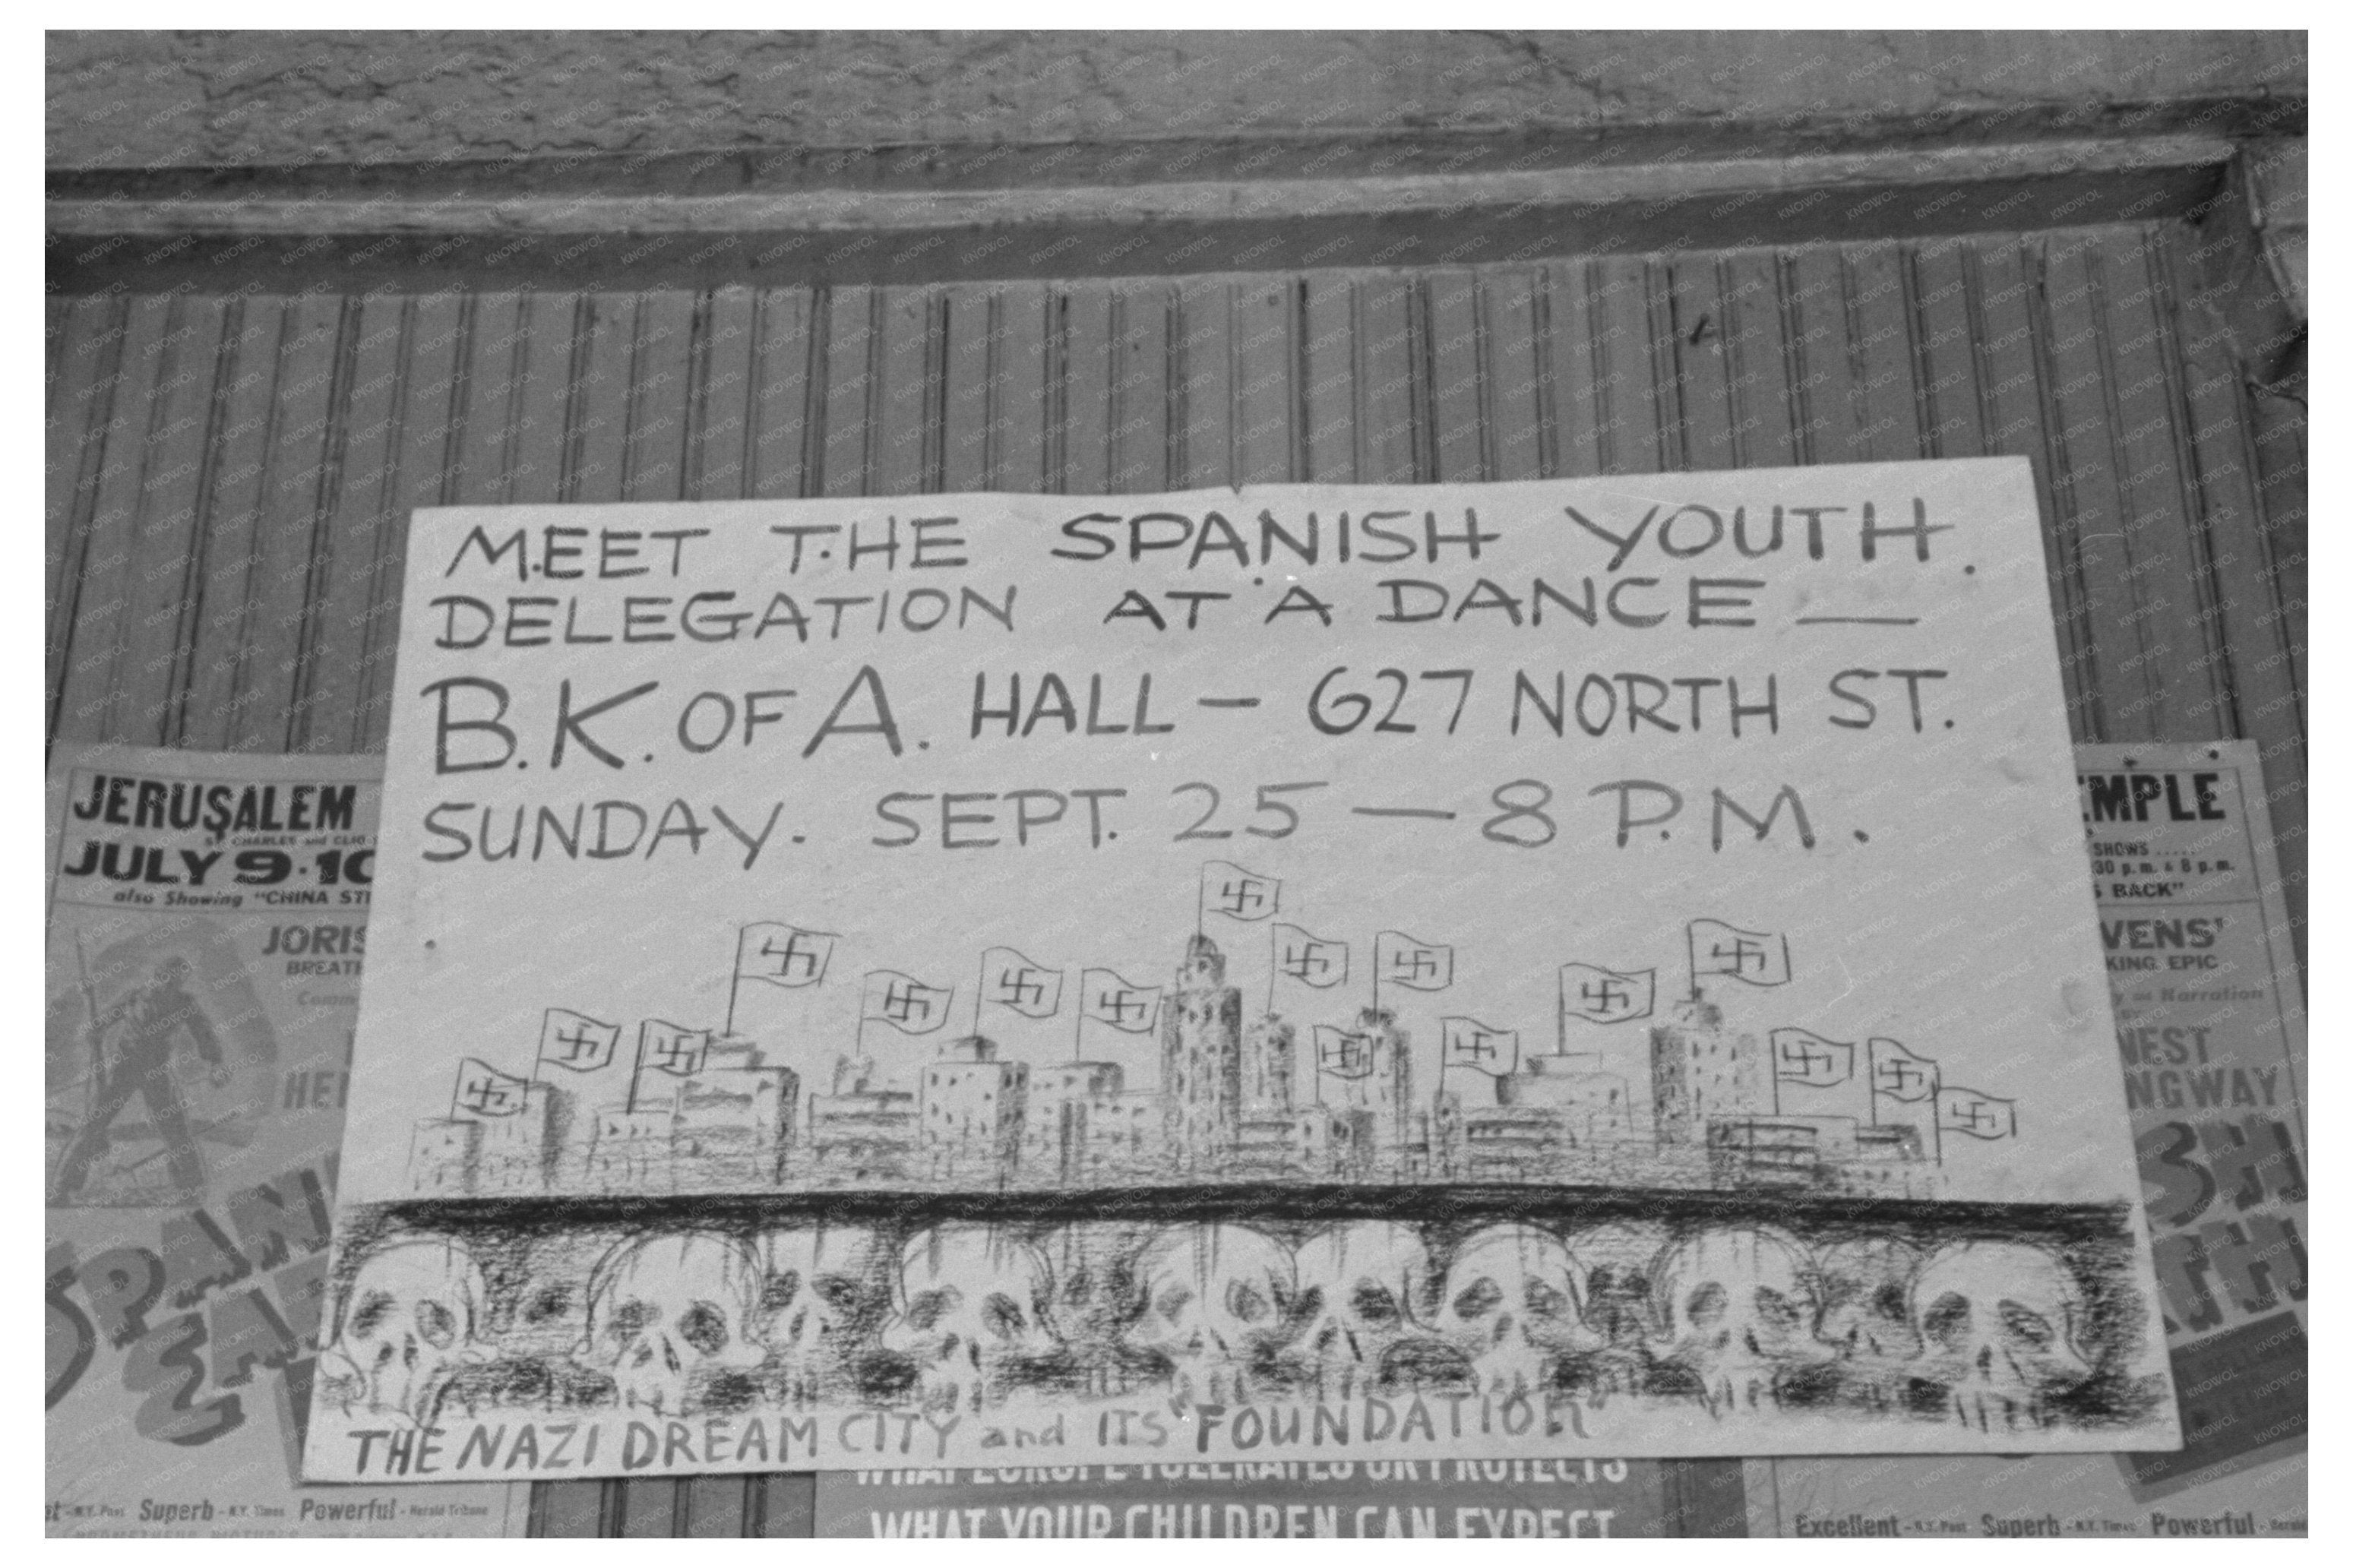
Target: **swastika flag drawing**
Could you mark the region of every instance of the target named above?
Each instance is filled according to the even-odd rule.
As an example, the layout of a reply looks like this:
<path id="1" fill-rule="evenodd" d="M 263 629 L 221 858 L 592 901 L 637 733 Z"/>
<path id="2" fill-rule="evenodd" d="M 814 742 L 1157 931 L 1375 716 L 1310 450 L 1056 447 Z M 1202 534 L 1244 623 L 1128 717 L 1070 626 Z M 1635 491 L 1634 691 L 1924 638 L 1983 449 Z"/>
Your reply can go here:
<path id="1" fill-rule="evenodd" d="M 1274 965 L 1278 973 L 1286 978 L 1317 989 L 1330 988 L 1347 980 L 1349 953 L 1346 942 L 1324 941 L 1295 925 L 1278 923 L 1273 928 Z"/>
<path id="2" fill-rule="evenodd" d="M 2016 1101 L 1986 1095 L 1980 1091 L 1957 1086 L 1938 1089 L 1936 1097 L 1937 1124 L 1945 1131 L 1989 1141 L 2016 1136 L 2017 1129 Z"/>
<path id="3" fill-rule="evenodd" d="M 1239 921 L 1252 921 L 1271 917 L 1279 910 L 1280 879 L 1262 877 L 1233 863 L 1211 860 L 1203 867 L 1200 897 L 1202 910 Z"/>
<path id="4" fill-rule="evenodd" d="M 712 1033 L 706 1029 L 695 1029 L 652 1018 L 641 1021 L 638 1047 L 638 1065 L 679 1077 L 689 1077 L 702 1072 Z"/>
<path id="5" fill-rule="evenodd" d="M 1916 1101 L 1930 1099 L 1940 1084 L 1940 1071 L 1935 1060 L 1915 1055 L 1896 1040 L 1873 1037 L 1868 1043 L 1872 1093 L 1901 1100 Z"/>
<path id="6" fill-rule="evenodd" d="M 583 1073 L 599 1070 L 611 1063 L 620 1032 L 619 1024 L 605 1024 L 579 1013 L 561 1008 L 548 1008 L 543 1015 L 538 1054 L 539 1062 Z"/>
<path id="7" fill-rule="evenodd" d="M 1562 1014 L 1599 1024 L 1620 1023 L 1651 1016 L 1655 1002 L 1656 971 L 1618 972 L 1580 962 L 1560 966 L 1559 980 Z"/>
<path id="8" fill-rule="evenodd" d="M 502 1117 L 519 1114 L 525 1109 L 530 1083 L 527 1079 L 504 1073 L 474 1058 L 462 1058 L 453 1091 L 452 1117 Z"/>
<path id="9" fill-rule="evenodd" d="M 1382 931 L 1376 937 L 1376 971 L 1379 984 L 1425 991 L 1442 990 L 1452 984 L 1455 952 L 1451 945 L 1422 942 L 1402 931 Z"/>
<path id="10" fill-rule="evenodd" d="M 1520 1037 L 1518 1031 L 1497 1029 L 1469 1016 L 1448 1016 L 1441 1018 L 1442 1066 L 1467 1068 L 1498 1079 L 1514 1072 L 1518 1064 Z"/>
<path id="11" fill-rule="evenodd" d="M 982 1000 L 1038 1019 L 1053 1016 L 1059 1010 L 1063 977 L 1061 972 L 1039 965 L 1010 947 L 987 948 L 983 956 Z"/>
<path id="12" fill-rule="evenodd" d="M 1724 974 L 1755 985 L 1779 985 L 1791 980 L 1787 939 L 1779 933 L 1748 931 L 1722 921 L 1704 919 L 1690 922 L 1687 931 L 1694 986 L 1703 975 Z"/>
<path id="13" fill-rule="evenodd" d="M 1852 1043 L 1835 1042 L 1800 1028 L 1786 1027 L 1770 1031 L 1775 1075 L 1779 1081 L 1818 1087 L 1831 1087 L 1848 1082 L 1853 1074 L 1854 1047 Z"/>
<path id="14" fill-rule="evenodd" d="M 1133 986 L 1109 969 L 1084 969 L 1082 977 L 1082 1009 L 1084 1018 L 1105 1024 L 1124 1033 L 1149 1033 L 1155 1026 L 1161 992 L 1158 986 Z"/>
<path id="15" fill-rule="evenodd" d="M 885 1023 L 902 1033 L 925 1034 L 940 1027 L 947 1019 L 953 987 L 934 987 L 899 971 L 869 971 L 864 979 L 861 1016 L 865 1020 Z"/>
<path id="16" fill-rule="evenodd" d="M 754 922 L 744 927 L 740 934 L 736 967 L 737 975 L 787 988 L 797 988 L 822 981 L 836 941 L 835 935 L 776 922 Z"/>
<path id="17" fill-rule="evenodd" d="M 1359 1079 L 1369 1075 L 1373 1068 L 1374 1036 L 1326 1025 L 1314 1025 L 1314 1029 L 1319 1071 L 1340 1078 Z"/>

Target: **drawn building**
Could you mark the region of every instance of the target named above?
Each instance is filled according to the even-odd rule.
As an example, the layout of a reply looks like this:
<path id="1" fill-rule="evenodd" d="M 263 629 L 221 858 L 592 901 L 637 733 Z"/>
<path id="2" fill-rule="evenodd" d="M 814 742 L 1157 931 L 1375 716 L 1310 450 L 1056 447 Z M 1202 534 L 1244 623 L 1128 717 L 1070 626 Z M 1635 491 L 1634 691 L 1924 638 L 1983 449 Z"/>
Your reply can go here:
<path id="1" fill-rule="evenodd" d="M 1767 1059 L 1753 1034 L 1736 1034 L 1725 1028 L 1721 1008 L 1699 995 L 1676 1003 L 1667 1020 L 1650 1030 L 1651 1081 L 1655 1136 L 1660 1146 L 1702 1145 L 1710 1119 L 1752 1115 L 1767 1110 Z"/>
<path id="2" fill-rule="evenodd" d="M 1704 1131 L 1711 1179 L 1719 1186 L 1800 1188 L 1828 1186 L 1862 1191 L 1908 1191 L 1913 1173 L 1925 1162 L 1919 1129 L 1910 1125 L 1872 1125 L 1849 1116 L 1777 1116 L 1711 1118 Z"/>
<path id="3" fill-rule="evenodd" d="M 421 1195 L 467 1196 L 476 1190 L 481 1122 L 473 1119 L 433 1118 L 419 1121 L 414 1129 L 408 1169 L 413 1191 Z"/>
<path id="4" fill-rule="evenodd" d="M 669 1189 L 670 1182 L 675 1117 L 667 1105 L 634 1110 L 625 1106 L 600 1107 L 594 1114 L 591 1141 L 584 1163 L 581 1185 L 591 1191 L 617 1192 Z"/>
<path id="5" fill-rule="evenodd" d="M 469 1192 L 480 1194 L 541 1193 L 556 1189 L 562 1184 L 565 1142 L 574 1110 L 573 1095 L 550 1084 L 533 1081 L 525 1086 L 522 1110 L 502 1116 L 485 1115 L 459 1107 L 452 1120 L 474 1121 L 479 1130 L 474 1142 Z"/>
<path id="6" fill-rule="evenodd" d="M 934 1176 L 984 1174 L 996 1180 L 1009 1176 L 1019 1159 L 1029 1082 L 1028 1063 L 998 1060 L 997 1043 L 976 1035 L 950 1041 L 923 1071 L 919 1116 L 919 1143 L 927 1168 Z"/>
<path id="7" fill-rule="evenodd" d="M 1039 1066 L 1031 1075 L 1021 1140 L 1020 1168 L 1025 1178 L 1063 1184 L 1078 1181 L 1088 1167 L 1088 1147 L 1102 1112 L 1108 1114 L 1111 1101 L 1124 1089 L 1124 1070 L 1118 1063 L 1075 1061 Z"/>
<path id="8" fill-rule="evenodd" d="M 765 1066 L 759 1049 L 741 1038 L 721 1038 L 704 1047 L 691 1072 L 646 1070 L 638 1075 L 631 1101 L 597 1108 L 576 1172 L 566 1173 L 566 1185 L 594 1191 L 695 1191 L 724 1186 L 776 1184 L 783 1179 L 798 1111 L 798 1076 L 788 1068 Z"/>
<path id="9" fill-rule="evenodd" d="M 1450 1164 L 1458 1178 L 1475 1183 L 1538 1183 L 1558 1178 L 1575 1144 L 1566 1115 L 1555 1106 L 1540 1105 L 1461 1105 L 1451 1128 L 1456 1141 Z"/>
<path id="10" fill-rule="evenodd" d="M 1320 1181 L 1359 1181 L 1371 1176 L 1377 1153 L 1372 1115 L 1365 1111 L 1309 1105 L 1281 1111 L 1261 1109 L 1246 1112 L 1239 1123 L 1235 1148 L 1228 1159 L 1226 1173 L 1241 1179 L 1282 1177 Z"/>
<path id="11" fill-rule="evenodd" d="M 849 1183 L 905 1179 L 913 1173 L 916 1155 L 918 1101 L 914 1091 L 897 1089 L 879 1082 L 871 1059 L 839 1058 L 832 1077 L 832 1094 L 811 1096 L 806 1174 L 818 1181 Z"/>
<path id="12" fill-rule="evenodd" d="M 674 1117 L 672 1156 L 681 1188 L 698 1188 L 716 1183 L 773 1184 L 781 1178 L 797 1119 L 800 1079 L 790 1068 L 765 1066 L 760 1051 L 747 1042 L 722 1038 L 706 1047 L 699 1069 L 662 1085 Z M 652 1077 L 670 1078 L 660 1073 L 641 1080 L 638 1092 L 641 1108 Z"/>
<path id="13" fill-rule="evenodd" d="M 1369 1113 L 1375 1147 L 1385 1156 L 1409 1143 L 1414 1109 L 1410 1037 L 1396 1024 L 1392 1012 L 1367 1007 L 1360 1009 L 1352 1030 L 1369 1058 L 1368 1070 L 1355 1078 L 1324 1071 L 1318 1074 L 1319 1098 L 1328 1108 Z"/>
<path id="14" fill-rule="evenodd" d="M 1242 1041 L 1242 1102 L 1247 1110 L 1289 1111 L 1294 1104 L 1296 1026 L 1278 1015 L 1269 1014 L 1250 1024 Z"/>
<path id="15" fill-rule="evenodd" d="M 1559 1114 L 1565 1133 L 1580 1148 L 1627 1141 L 1633 1133 L 1631 1097 L 1624 1077 L 1600 1071 L 1599 1053 L 1566 1053 L 1525 1058 L 1516 1072 L 1496 1079 L 1496 1100 L 1500 1106 L 1550 1109 Z"/>
<path id="16" fill-rule="evenodd" d="M 1241 1110 L 1240 992 L 1225 983 L 1225 961 L 1215 942 L 1198 933 L 1188 942 L 1185 960 L 1163 1005 L 1161 1090 L 1165 1100 L 1165 1143 L 1176 1173 L 1218 1171 L 1236 1142 Z"/>

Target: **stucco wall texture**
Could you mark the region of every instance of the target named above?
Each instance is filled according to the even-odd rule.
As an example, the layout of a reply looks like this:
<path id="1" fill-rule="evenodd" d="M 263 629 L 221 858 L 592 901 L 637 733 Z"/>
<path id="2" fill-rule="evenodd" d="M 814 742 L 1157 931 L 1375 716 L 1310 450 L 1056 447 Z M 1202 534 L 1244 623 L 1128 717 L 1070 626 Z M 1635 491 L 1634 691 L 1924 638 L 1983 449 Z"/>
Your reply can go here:
<path id="1" fill-rule="evenodd" d="M 1504 33 L 54 32 L 47 35 L 47 161 L 69 169 L 378 162 L 918 142 L 1021 142 L 1506 126 L 1624 127 L 1735 122 L 1812 131 L 1954 111 L 2156 103 L 2304 92 L 2306 37 L 2296 32 L 2053 33 Z"/>

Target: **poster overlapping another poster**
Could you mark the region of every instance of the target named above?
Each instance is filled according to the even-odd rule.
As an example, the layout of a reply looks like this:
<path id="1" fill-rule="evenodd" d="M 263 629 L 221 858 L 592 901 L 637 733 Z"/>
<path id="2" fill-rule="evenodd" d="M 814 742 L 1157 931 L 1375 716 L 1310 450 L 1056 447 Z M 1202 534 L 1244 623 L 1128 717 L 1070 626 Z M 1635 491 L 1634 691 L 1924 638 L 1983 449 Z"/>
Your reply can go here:
<path id="1" fill-rule="evenodd" d="M 2153 1226 L 2160 1293 L 2185 1432 L 2181 1449 L 2052 1459 L 1779 1459 L 1751 1462 L 1747 1493 L 1758 1533 L 1888 1536 L 2224 1539 L 2303 1535 L 2308 1531 L 2306 1014 L 2255 746 L 2243 741 L 2187 744 L 2085 745 L 2077 749 L 2081 805 L 2116 1019 L 2116 1041 Z M 1936 1306 L 1924 1302 L 1915 1339 Z"/>
<path id="2" fill-rule="evenodd" d="M 406 1490 L 297 1486 L 301 1432 L 315 1385 L 333 1194 L 376 851 L 381 763 L 371 757 L 224 755 L 136 747 L 60 747 L 48 768 L 45 1061 L 47 1531 L 65 1536 L 497 1535 L 522 1531 L 523 1489 L 494 1484 Z M 428 1342 L 443 1326 L 414 1318 L 400 1330 Z"/>

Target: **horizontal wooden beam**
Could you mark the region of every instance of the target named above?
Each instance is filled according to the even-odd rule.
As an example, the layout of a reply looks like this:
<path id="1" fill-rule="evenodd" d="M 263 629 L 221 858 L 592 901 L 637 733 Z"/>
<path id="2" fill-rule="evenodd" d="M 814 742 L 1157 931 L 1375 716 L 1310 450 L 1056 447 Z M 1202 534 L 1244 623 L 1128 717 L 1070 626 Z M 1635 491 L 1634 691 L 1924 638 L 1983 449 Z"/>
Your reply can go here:
<path id="1" fill-rule="evenodd" d="M 461 188 L 416 195 L 271 196 L 239 193 L 52 198 L 47 206 L 50 230 L 71 236 L 487 234 L 920 233 L 998 226 L 1209 222 L 1402 215 L 1449 215 L 1529 206 L 1584 208 L 1780 195 L 1813 191 L 2012 182 L 2221 168 L 2232 144 L 2216 137 L 2172 136 L 1939 148 L 1905 147 L 1810 155 L 1344 177 L 1151 181 L 1136 184 L 902 190 L 820 187 L 686 195 L 559 193 L 470 195 Z"/>
<path id="2" fill-rule="evenodd" d="M 147 175 L 107 193 L 84 177 L 54 183 L 47 210 L 48 284 L 54 293 L 159 289 L 613 288 L 895 283 L 1466 265 L 1557 256 L 1919 237 L 2150 220 L 2196 213 L 2221 190 L 2235 144 L 2219 136 L 2182 134 L 1926 145 L 1911 143 L 1770 157 L 1672 158 L 1323 175 L 1298 167 L 1265 177 L 1149 179 L 1121 182 L 975 184 L 968 163 L 949 177 L 829 184 L 810 169 L 779 186 L 677 193 L 598 188 L 534 167 L 523 189 L 488 171 L 442 170 L 405 184 L 374 172 L 344 187 L 303 170 L 299 193 L 254 179 L 198 178 L 170 193 Z"/>

